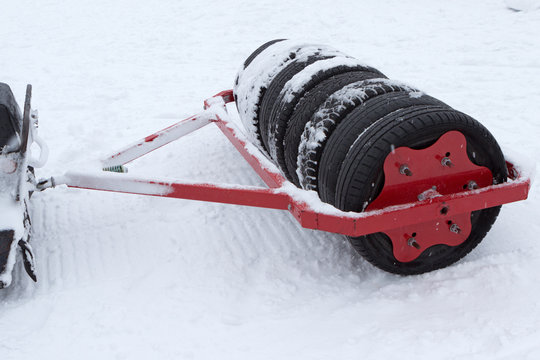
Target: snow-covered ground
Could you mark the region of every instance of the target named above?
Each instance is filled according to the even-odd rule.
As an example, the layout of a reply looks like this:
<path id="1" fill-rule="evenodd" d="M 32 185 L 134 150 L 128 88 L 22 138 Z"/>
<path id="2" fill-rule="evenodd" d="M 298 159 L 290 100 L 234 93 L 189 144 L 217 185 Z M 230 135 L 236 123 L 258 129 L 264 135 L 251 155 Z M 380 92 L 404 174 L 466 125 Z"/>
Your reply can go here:
<path id="1" fill-rule="evenodd" d="M 33 199 L 34 242 L 39 282 L 34 285 L 18 266 L 12 287 L 0 292 L 0 359 L 341 359 L 540 359 L 540 207 L 538 203 L 540 188 L 534 184 L 528 201 L 504 206 L 497 222 L 479 248 L 451 268 L 415 277 L 400 277 L 378 271 L 356 255 L 342 237 L 300 228 L 287 212 L 60 188 L 36 194 Z M 535 161 L 540 151 L 540 10 L 534 0 L 516 1 L 527 5 L 527 12 L 510 11 L 503 0 L 413 1 L 207 1 L 13 0 L 0 3 L 0 81 L 10 83 L 21 104 L 26 82 L 34 85 L 34 106 L 40 109 L 40 133 L 51 148 L 50 161 L 40 176 L 54 175 L 98 157 L 200 110 L 204 98 L 232 86 L 237 69 L 255 48 L 267 40 L 283 37 L 328 44 L 381 70 L 388 76 L 411 84 L 484 122 L 503 146 L 529 155 Z M 258 185 L 261 181 L 214 126 L 210 126 L 131 164 L 130 174 Z"/>

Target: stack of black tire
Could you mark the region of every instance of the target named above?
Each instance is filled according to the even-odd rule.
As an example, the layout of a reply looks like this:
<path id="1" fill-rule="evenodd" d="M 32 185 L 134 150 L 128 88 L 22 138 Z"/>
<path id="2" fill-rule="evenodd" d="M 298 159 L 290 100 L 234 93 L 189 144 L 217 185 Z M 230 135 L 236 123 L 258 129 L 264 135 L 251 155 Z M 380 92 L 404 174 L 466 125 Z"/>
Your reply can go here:
<path id="1" fill-rule="evenodd" d="M 280 39 L 266 42 L 247 58 L 237 76 L 234 91 L 239 114 L 253 142 L 266 152 L 291 182 L 304 189 L 317 191 L 322 200 L 342 210 L 361 212 L 377 197 L 384 184 L 383 162 L 392 149 L 404 146 L 417 149 L 428 147 L 447 131 L 456 130 L 464 134 L 467 140 L 467 151 L 472 162 L 492 170 L 494 184 L 506 181 L 507 172 L 504 157 L 496 141 L 485 127 L 469 116 L 453 109 L 444 103 L 402 83 L 390 80 L 381 72 L 329 47 Z M 457 246 L 438 245 L 428 248 L 415 260 L 405 263 L 397 261 L 393 254 L 391 241 L 384 233 L 378 233 L 350 239 L 355 249 L 371 263 L 386 271 L 402 274 L 417 274 L 448 266 L 463 257 L 477 245 L 489 230 L 498 215 L 500 207 L 472 212 L 472 233 L 465 242 Z"/>

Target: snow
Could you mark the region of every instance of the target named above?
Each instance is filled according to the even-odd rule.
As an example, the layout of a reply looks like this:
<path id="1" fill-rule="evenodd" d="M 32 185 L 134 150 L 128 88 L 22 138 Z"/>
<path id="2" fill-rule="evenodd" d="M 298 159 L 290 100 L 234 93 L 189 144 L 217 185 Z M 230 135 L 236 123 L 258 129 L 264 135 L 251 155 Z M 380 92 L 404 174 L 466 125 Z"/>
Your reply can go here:
<path id="1" fill-rule="evenodd" d="M 12 199 L 11 195 L 3 193 L 0 193 L 0 231 L 5 230 L 13 230 L 16 238 L 19 238 L 23 235 L 24 231 L 23 221 L 24 217 L 23 209 L 16 203 Z M 16 257 L 16 253 L 17 241 L 13 241 L 10 247 L 10 251 L 4 272 L 0 273 L 0 281 L 4 286 L 8 286 L 12 281 L 12 275 L 10 270 L 14 268 Z M 0 189 L 4 188 L 1 185 Z"/>
<path id="2" fill-rule="evenodd" d="M 507 161 L 513 164 L 519 175 L 521 177 L 530 179 L 531 183 L 534 183 L 535 178 L 536 174 L 536 163 L 534 159 L 530 156 L 522 153 L 511 148 L 507 148 L 503 147 L 502 149 L 504 154 Z"/>
<path id="3" fill-rule="evenodd" d="M 13 241 L 10 246 L 10 248 L 6 263 L 4 270 L 0 275 L 0 282 L 2 283 L 2 287 L 6 287 L 10 285 L 12 281 L 12 270 L 16 263 L 17 252 L 16 250 L 18 245 L 18 241 Z M 7 217 L 12 219 L 12 216 Z"/>
<path id="4" fill-rule="evenodd" d="M 0 197 L 0 208 L 2 216 L 0 218 L 0 230 L 14 230 L 17 236 L 22 236 L 23 226 L 22 228 L 23 213 L 21 207 L 17 203 L 13 201 L 12 197 L 2 194 Z"/>
<path id="5" fill-rule="evenodd" d="M 540 9 L 540 1 L 538 0 L 505 0 L 505 3 L 509 9 L 516 11 L 532 11 L 538 9 Z"/>
<path id="6" fill-rule="evenodd" d="M 284 102 L 289 102 L 293 100 L 294 94 L 300 92 L 311 79 L 317 74 L 323 71 L 339 66 L 345 66 L 351 68 L 356 68 L 361 66 L 366 67 L 366 64 L 363 63 L 356 59 L 341 56 L 337 56 L 333 58 L 321 60 L 309 65 L 291 78 L 284 86 L 278 98 L 279 99 Z M 268 143 L 268 150 L 270 155 L 273 159 L 277 159 L 277 140 L 274 135 L 275 133 L 275 129 L 270 129 L 267 135 L 269 140 Z"/>
<path id="7" fill-rule="evenodd" d="M 400 357 L 406 359 L 535 359 L 540 357 L 540 295 L 539 186 L 534 182 L 528 201 L 505 205 L 495 225 L 479 247 L 453 267 L 420 276 L 400 277 L 378 271 L 356 255 L 340 236 L 302 229 L 286 211 L 70 189 L 61 186 L 32 196 L 33 244 L 37 262 L 38 283 L 34 285 L 17 263 L 12 286 L 0 292 L 0 359 L 109 359 L 113 358 L 216 359 L 375 359 Z M 58 175 L 86 161 L 103 158 L 108 153 L 200 111 L 204 99 L 233 85 L 236 71 L 249 54 L 268 39 L 294 37 L 310 43 L 328 44 L 381 70 L 387 77 L 402 79 L 483 122 L 505 149 L 524 153 L 537 163 L 540 103 L 540 49 L 538 42 L 540 11 L 512 12 L 503 1 L 458 1 L 312 2 L 232 2 L 126 1 L 81 0 L 68 6 L 57 0 L 14 0 L 2 4 L 0 28 L 0 81 L 10 83 L 21 105 L 27 81 L 34 85 L 34 105 L 40 109 L 40 135 L 50 147 L 49 163 L 37 172 L 40 177 Z M 130 176 L 169 178 L 261 186 L 261 181 L 215 126 L 210 125 L 130 164 Z"/>
<path id="8" fill-rule="evenodd" d="M 335 57 L 333 58 L 321 60 L 309 65 L 294 76 L 285 85 L 280 95 L 283 96 L 283 101 L 292 101 L 294 93 L 302 90 L 307 82 L 309 82 L 317 73 L 339 66 L 346 66 L 352 68 L 362 66 L 368 66 L 358 60 L 344 57 Z"/>

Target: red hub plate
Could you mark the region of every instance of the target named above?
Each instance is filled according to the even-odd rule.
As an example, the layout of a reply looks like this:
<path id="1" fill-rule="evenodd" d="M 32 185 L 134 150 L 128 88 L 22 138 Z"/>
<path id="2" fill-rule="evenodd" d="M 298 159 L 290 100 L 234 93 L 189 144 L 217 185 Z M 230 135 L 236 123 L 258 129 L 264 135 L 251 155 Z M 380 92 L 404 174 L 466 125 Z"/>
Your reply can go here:
<path id="1" fill-rule="evenodd" d="M 431 146 L 425 149 L 417 150 L 406 147 L 397 148 L 388 155 L 384 163 L 385 184 L 379 196 L 365 210 L 372 210 L 381 209 L 389 206 L 422 201 L 429 201 L 436 196 L 452 194 L 492 185 L 493 179 L 491 171 L 487 168 L 473 164 L 468 157 L 466 149 L 466 137 L 458 131 L 451 131 L 444 134 Z M 433 245 L 442 244 L 453 246 L 463 243 L 468 237 L 471 231 L 470 213 L 453 213 L 452 209 L 443 202 L 435 215 L 435 220 L 407 227 L 403 227 L 385 232 L 390 238 L 393 244 L 393 252 L 396 259 L 401 262 L 409 262 L 415 259 L 425 250 Z"/>

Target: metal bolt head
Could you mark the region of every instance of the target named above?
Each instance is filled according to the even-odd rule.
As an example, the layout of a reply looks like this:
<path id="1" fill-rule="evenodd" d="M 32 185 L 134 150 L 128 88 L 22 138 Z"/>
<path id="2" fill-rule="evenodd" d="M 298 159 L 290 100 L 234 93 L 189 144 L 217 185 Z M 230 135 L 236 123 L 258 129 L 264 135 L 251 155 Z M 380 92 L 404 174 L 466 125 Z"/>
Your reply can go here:
<path id="1" fill-rule="evenodd" d="M 408 176 L 412 176 L 412 172 L 408 166 L 407 164 L 402 164 L 399 169 L 400 174 L 401 174 Z"/>
<path id="2" fill-rule="evenodd" d="M 408 246 L 411 246 L 417 249 L 420 249 L 420 246 L 414 237 L 410 237 L 412 238 L 409 238 L 407 242 Z"/>
<path id="3" fill-rule="evenodd" d="M 453 164 L 449 157 L 443 157 L 442 161 L 441 159 L 441 164 L 444 166 L 450 167 L 454 165 Z"/>
<path id="4" fill-rule="evenodd" d="M 461 231 L 460 227 L 456 224 L 454 223 L 450 225 L 450 231 L 456 234 L 459 234 Z"/>
<path id="5" fill-rule="evenodd" d="M 478 186 L 476 182 L 471 180 L 471 182 L 470 180 L 467 186 L 468 190 L 473 190 L 478 188 Z"/>

